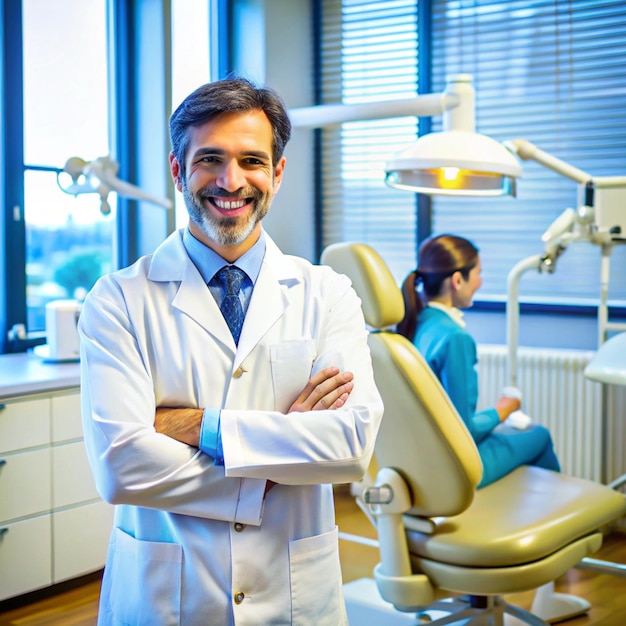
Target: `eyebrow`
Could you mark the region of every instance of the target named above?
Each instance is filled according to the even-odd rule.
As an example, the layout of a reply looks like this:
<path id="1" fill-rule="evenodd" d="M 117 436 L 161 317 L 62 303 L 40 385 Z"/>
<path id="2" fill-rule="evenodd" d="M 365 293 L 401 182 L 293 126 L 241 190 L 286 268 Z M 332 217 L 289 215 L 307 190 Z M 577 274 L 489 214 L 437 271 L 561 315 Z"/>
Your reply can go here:
<path id="1" fill-rule="evenodd" d="M 219 148 L 208 147 L 198 148 L 194 154 L 194 158 L 201 157 L 207 155 L 218 155 L 222 156 L 227 154 L 227 151 Z M 245 156 L 249 156 L 256 157 L 263 160 L 271 160 L 270 154 L 264 151 L 251 150 L 242 152 L 241 155 Z"/>

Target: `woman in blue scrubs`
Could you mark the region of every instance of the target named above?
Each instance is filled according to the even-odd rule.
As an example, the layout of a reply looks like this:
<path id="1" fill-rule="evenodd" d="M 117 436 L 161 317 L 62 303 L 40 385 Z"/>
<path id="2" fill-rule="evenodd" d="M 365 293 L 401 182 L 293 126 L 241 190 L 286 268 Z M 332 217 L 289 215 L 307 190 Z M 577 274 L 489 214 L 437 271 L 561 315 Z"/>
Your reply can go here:
<path id="1" fill-rule="evenodd" d="M 397 331 L 412 341 L 438 377 L 475 441 L 483 463 L 484 471 L 479 488 L 492 483 L 522 465 L 533 465 L 560 472 L 560 466 L 554 451 L 551 435 L 545 427 L 534 424 L 525 429 L 519 429 L 502 423 L 521 406 L 519 399 L 504 396 L 492 407 L 477 413 L 478 387 L 476 342 L 466 330 L 461 309 L 470 307 L 474 294 L 482 284 L 480 260 L 477 248 L 469 241 L 461 237 L 445 234 L 427 239 L 420 246 L 417 269 L 407 276 L 402 287 L 405 303 L 405 316 L 398 326 Z"/>

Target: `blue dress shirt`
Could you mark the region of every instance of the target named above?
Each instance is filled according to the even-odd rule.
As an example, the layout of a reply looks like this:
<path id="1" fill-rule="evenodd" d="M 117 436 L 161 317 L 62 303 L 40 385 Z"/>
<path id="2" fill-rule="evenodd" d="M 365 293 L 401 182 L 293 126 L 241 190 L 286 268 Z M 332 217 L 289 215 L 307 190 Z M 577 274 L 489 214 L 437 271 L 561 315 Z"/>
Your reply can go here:
<path id="1" fill-rule="evenodd" d="M 191 260 L 200 273 L 217 303 L 220 307 L 223 296 L 222 290 L 219 286 L 212 283 L 213 277 L 224 265 L 230 265 L 213 250 L 202 243 L 191 234 L 187 227 L 183 234 L 183 243 Z M 244 316 L 247 311 L 254 286 L 258 277 L 263 260 L 266 246 L 265 237 L 262 231 L 258 241 L 243 255 L 234 264 L 246 273 L 246 277 L 242 286 L 240 295 Z M 217 465 L 223 465 L 224 461 L 223 455 L 220 424 L 220 409 L 204 408 L 201 425 L 199 446 L 200 450 L 212 457 Z"/>

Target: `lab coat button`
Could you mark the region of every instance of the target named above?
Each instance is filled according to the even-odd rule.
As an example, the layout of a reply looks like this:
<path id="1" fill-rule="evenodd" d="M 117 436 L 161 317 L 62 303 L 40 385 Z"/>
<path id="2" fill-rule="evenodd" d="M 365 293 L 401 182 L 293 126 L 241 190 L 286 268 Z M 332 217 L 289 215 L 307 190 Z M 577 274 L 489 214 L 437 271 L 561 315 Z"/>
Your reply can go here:
<path id="1" fill-rule="evenodd" d="M 242 368 L 241 366 L 237 368 L 233 374 L 233 378 L 237 378 L 241 377 L 244 372 L 243 366 Z"/>
<path id="2" fill-rule="evenodd" d="M 245 526 L 245 524 L 237 522 L 238 523 L 234 523 L 234 529 L 236 532 L 240 532 L 244 530 Z"/>
<path id="3" fill-rule="evenodd" d="M 245 595 L 242 591 L 235 593 L 234 598 L 235 603 L 237 604 L 241 604 L 243 601 L 245 597 Z"/>

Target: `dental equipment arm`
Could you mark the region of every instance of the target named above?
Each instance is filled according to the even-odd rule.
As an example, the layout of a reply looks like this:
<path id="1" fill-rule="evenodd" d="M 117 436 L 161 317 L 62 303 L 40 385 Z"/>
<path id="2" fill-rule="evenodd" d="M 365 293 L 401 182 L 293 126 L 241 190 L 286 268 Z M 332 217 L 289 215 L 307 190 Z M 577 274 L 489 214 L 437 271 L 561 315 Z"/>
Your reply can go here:
<path id="1" fill-rule="evenodd" d="M 576 182 L 584 184 L 592 179 L 591 175 L 545 152 L 530 142 L 524 139 L 515 139 L 504 143 L 515 155 L 524 160 L 532 160 L 555 172 L 564 176 Z"/>
<path id="2" fill-rule="evenodd" d="M 112 211 L 108 202 L 108 194 L 113 191 L 124 197 L 153 203 L 171 210 L 174 204 L 167 198 L 159 198 L 150 194 L 131 184 L 118 178 L 117 173 L 120 165 L 108 156 L 104 156 L 88 162 L 78 157 L 72 157 L 66 161 L 62 172 L 57 173 L 57 183 L 62 191 L 75 196 L 85 193 L 99 193 L 101 200 L 101 212 L 106 216 Z M 61 173 L 68 173 L 73 183 L 67 186 L 62 185 L 59 177 Z"/>
<path id="3" fill-rule="evenodd" d="M 615 176 L 595 177 L 544 151 L 525 139 L 515 139 L 504 143 L 508 149 L 523 160 L 531 160 L 579 184 L 578 208 L 574 224 L 583 227 L 588 232 L 579 234 L 576 238 L 586 238 L 592 243 L 603 245 L 626 241 L 626 191 L 626 176 Z"/>
<path id="4" fill-rule="evenodd" d="M 613 245 L 626 242 L 626 176 L 595 177 L 547 153 L 525 139 L 515 139 L 504 144 L 522 160 L 531 160 L 579 184 L 578 210 L 569 208 L 559 215 L 543 234 L 544 254 L 531 256 L 521 261 L 510 271 L 507 281 L 507 307 L 508 385 L 517 385 L 517 350 L 519 317 L 518 286 L 521 275 L 530 269 L 552 273 L 555 269 L 557 259 L 572 241 L 586 241 L 600 246 L 602 250 L 600 303 L 598 311 L 599 346 L 606 340 L 606 333 L 609 328 L 617 330 L 621 325 L 609 324 L 607 303 L 608 291 L 609 258 Z"/>

